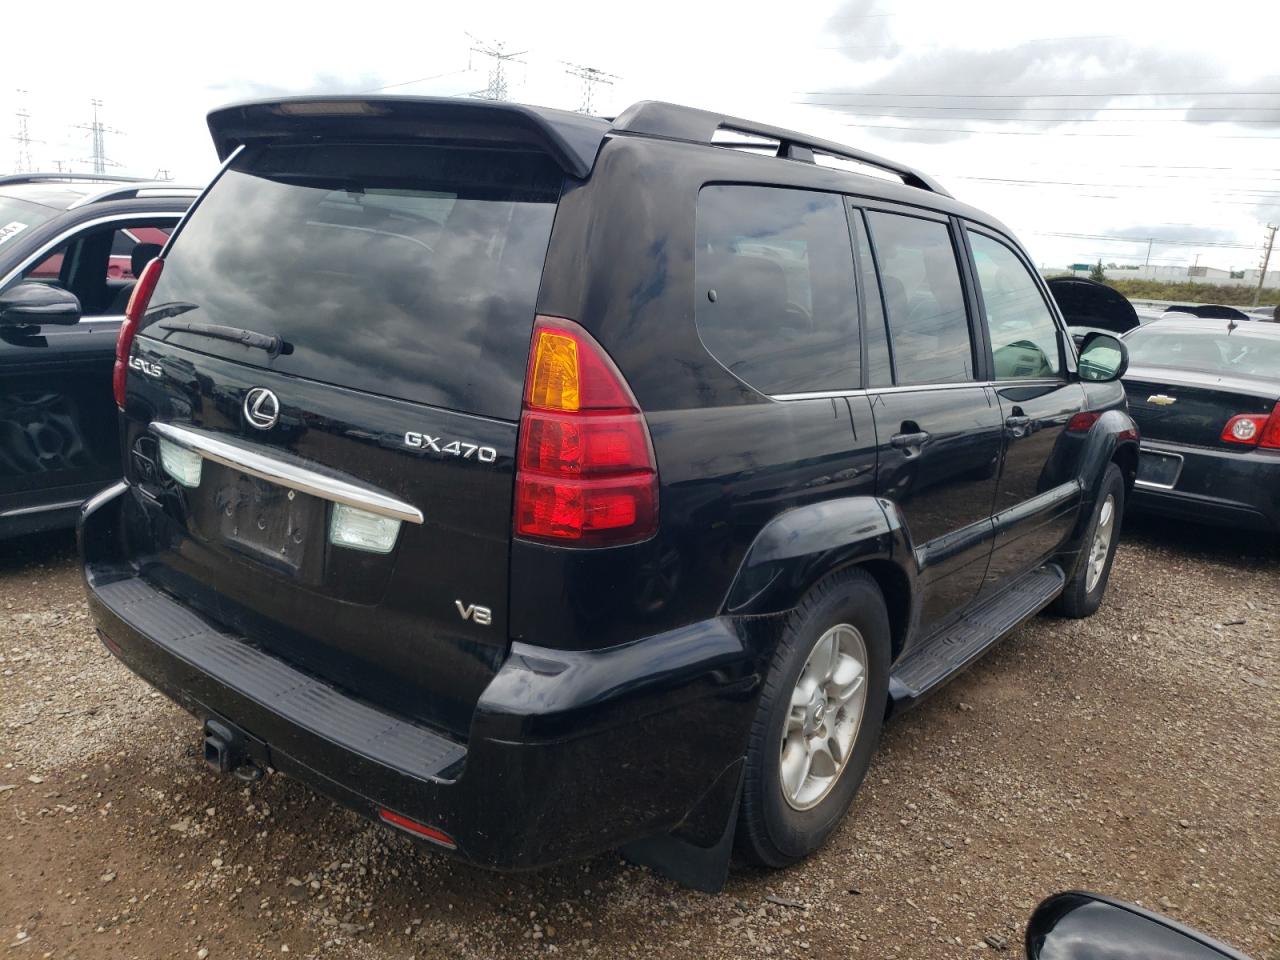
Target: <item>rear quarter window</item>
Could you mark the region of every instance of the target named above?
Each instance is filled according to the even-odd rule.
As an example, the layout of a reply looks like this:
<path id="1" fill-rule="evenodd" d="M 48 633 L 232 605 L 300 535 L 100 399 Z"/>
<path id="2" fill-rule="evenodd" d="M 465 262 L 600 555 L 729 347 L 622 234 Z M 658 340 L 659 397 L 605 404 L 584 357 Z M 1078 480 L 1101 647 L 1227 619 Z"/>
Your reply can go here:
<path id="1" fill-rule="evenodd" d="M 563 175 L 547 156 L 533 152 L 408 143 L 322 143 L 265 147 L 245 151 L 218 180 L 173 243 L 142 326 L 142 334 L 232 360 L 359 390 L 502 419 L 517 418 L 538 289 Z M 234 343 L 164 328 L 170 316 L 185 322 L 231 326 L 282 338 L 288 349 L 278 357 Z"/>
<path id="2" fill-rule="evenodd" d="M 710 185 L 700 191 L 696 214 L 695 287 L 695 321 L 703 343 L 711 354 L 736 376 L 767 395 L 858 388 L 860 384 L 858 317 L 851 242 L 842 199 L 831 194 L 756 186 Z"/>

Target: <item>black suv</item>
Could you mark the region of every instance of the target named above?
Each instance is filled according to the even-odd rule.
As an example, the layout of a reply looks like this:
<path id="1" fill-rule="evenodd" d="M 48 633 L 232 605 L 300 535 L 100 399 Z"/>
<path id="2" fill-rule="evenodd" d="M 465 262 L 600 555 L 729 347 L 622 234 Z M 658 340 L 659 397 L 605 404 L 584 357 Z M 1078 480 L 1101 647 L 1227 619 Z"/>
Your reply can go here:
<path id="1" fill-rule="evenodd" d="M 0 538 L 73 525 L 84 500 L 121 476 L 116 418 L 110 404 L 114 348 L 137 271 L 158 252 L 200 188 L 115 177 L 52 173 L 0 176 Z"/>
<path id="2" fill-rule="evenodd" d="M 1042 607 L 1085 617 L 1100 604 L 1138 451 L 1121 384 L 1125 347 L 1098 333 L 1077 354 L 1045 286 L 1008 230 L 912 169 L 832 143 L 680 106 L 641 102 L 613 121 L 495 102 L 310 97 L 228 106 L 208 118 L 224 168 L 144 277 L 120 342 L 125 480 L 84 508 L 80 535 L 90 603 L 108 648 L 203 721 L 207 762 L 250 778 L 266 765 L 305 780 L 358 811 L 490 868 L 528 868 L 615 848 L 707 889 L 722 883 L 733 845 L 753 861 L 780 867 L 812 852 L 831 833 L 859 787 L 886 716 L 917 701 Z M 817 156 L 895 176 L 896 181 L 814 163 Z"/>

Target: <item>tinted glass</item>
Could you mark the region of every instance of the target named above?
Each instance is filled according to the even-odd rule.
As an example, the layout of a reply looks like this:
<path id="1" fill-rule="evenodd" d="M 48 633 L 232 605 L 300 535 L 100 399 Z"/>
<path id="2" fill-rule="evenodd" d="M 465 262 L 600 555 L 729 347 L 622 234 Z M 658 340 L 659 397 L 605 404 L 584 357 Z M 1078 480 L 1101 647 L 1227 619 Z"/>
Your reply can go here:
<path id="1" fill-rule="evenodd" d="M 1227 321 L 1222 321 L 1221 330 L 1181 331 L 1162 329 L 1158 322 L 1136 330 L 1125 338 L 1131 366 L 1152 366 L 1207 373 L 1280 379 L 1280 336 L 1250 336 L 1246 322 L 1229 331 Z"/>
<path id="2" fill-rule="evenodd" d="M 962 382 L 974 379 L 973 354 L 965 302 L 949 230 L 945 224 L 920 218 L 870 211 L 868 217 L 886 306 L 897 382 L 903 384 Z"/>
<path id="3" fill-rule="evenodd" d="M 562 177 L 556 167 L 542 154 L 406 143 L 279 146 L 248 151 L 218 180 L 174 242 L 144 321 L 145 334 L 241 362 L 379 394 L 507 419 L 517 418 L 541 273 Z M 163 330 L 163 319 L 180 315 L 183 321 L 227 325 L 282 338 L 291 350 L 276 357 L 227 341 Z"/>
<path id="4" fill-rule="evenodd" d="M 706 349 L 738 377 L 767 394 L 859 388 L 860 384 L 858 329 L 853 257 L 842 198 L 806 191 L 744 186 L 707 186 L 700 192 L 697 210 L 697 242 L 695 258 L 695 320 Z"/>
<path id="5" fill-rule="evenodd" d="M 860 268 L 860 280 L 863 285 L 864 337 L 865 352 L 864 364 L 868 386 L 887 386 L 893 383 L 892 368 L 884 309 L 867 232 L 861 211 L 854 210 L 852 216 L 856 231 L 858 256 Z"/>
<path id="6" fill-rule="evenodd" d="M 6 196 L 0 196 L 0 253 L 8 253 L 19 237 L 23 236 L 32 228 L 53 218 L 59 211 L 49 207 Z"/>
<path id="7" fill-rule="evenodd" d="M 1057 376 L 1061 369 L 1060 350 L 1057 325 L 1036 283 L 1023 263 L 1010 248 L 1001 242 L 982 234 L 970 232 L 969 237 L 991 341 L 996 379 L 1044 378 Z"/>

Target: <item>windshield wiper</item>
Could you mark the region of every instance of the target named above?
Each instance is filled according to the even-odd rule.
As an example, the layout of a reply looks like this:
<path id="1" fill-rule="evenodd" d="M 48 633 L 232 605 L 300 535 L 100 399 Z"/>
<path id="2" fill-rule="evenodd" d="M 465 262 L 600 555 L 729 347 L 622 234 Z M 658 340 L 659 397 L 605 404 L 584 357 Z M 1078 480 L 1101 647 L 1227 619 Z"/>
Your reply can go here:
<path id="1" fill-rule="evenodd" d="M 267 335 L 243 328 L 190 321 L 175 321 L 169 320 L 157 325 L 162 329 L 173 332 L 181 332 L 238 343 L 247 347 L 265 350 L 272 358 L 292 352 L 292 346 L 279 337 Z"/>

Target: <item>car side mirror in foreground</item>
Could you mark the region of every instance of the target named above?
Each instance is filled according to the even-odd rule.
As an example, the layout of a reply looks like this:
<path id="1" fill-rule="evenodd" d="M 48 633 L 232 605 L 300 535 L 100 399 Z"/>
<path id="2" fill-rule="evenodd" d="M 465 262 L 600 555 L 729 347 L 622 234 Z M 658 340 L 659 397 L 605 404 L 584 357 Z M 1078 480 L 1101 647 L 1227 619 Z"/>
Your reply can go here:
<path id="1" fill-rule="evenodd" d="M 81 314 L 81 305 L 77 295 L 60 287 L 33 281 L 17 283 L 0 295 L 0 327 L 17 327 L 49 324 L 58 325 L 73 325 L 79 321 Z"/>
<path id="2" fill-rule="evenodd" d="M 1159 958 L 1163 960 L 1249 960 L 1244 956 L 1190 928 L 1134 905 L 1087 893 L 1069 892 L 1051 896 L 1035 910 L 1028 925 L 1026 937 L 1027 960 L 1134 960 L 1138 958 Z"/>
<path id="3" fill-rule="evenodd" d="M 1127 346 L 1119 339 L 1106 333 L 1094 332 L 1086 336 L 1080 346 L 1078 370 L 1081 379 L 1092 382 L 1108 382 L 1120 379 L 1127 370 L 1129 360 Z"/>

